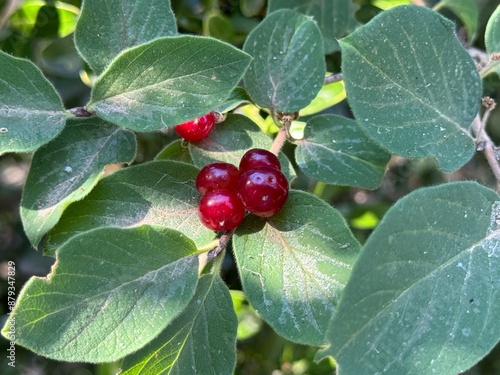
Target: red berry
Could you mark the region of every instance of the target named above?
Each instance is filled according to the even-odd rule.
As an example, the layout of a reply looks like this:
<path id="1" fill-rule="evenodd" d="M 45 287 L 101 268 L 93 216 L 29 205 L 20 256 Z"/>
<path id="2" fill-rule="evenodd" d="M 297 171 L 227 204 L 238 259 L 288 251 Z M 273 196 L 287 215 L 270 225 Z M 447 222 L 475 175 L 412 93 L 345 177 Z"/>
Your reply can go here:
<path id="1" fill-rule="evenodd" d="M 199 218 L 204 225 L 210 229 L 219 231 L 226 230 L 231 230 L 237 227 L 242 221 L 244 217 L 245 209 L 241 201 L 235 192 L 227 190 L 217 190 L 206 193 L 202 198 L 199 205 Z"/>
<path id="2" fill-rule="evenodd" d="M 250 150 L 245 153 L 240 161 L 239 168 L 241 172 L 243 172 L 252 169 L 256 169 L 264 167 L 268 167 L 276 169 L 281 171 L 281 166 L 279 160 L 276 155 L 269 151 L 264 149 L 255 148 Z"/>
<path id="3" fill-rule="evenodd" d="M 197 141 L 202 139 L 206 137 L 210 132 L 213 128 L 215 123 L 215 116 L 213 112 L 212 112 L 193 120 L 174 126 L 174 131 L 181 137 L 186 140 L 191 141 Z"/>
<path id="4" fill-rule="evenodd" d="M 266 168 L 254 169 L 243 172 L 240 176 L 238 183 L 237 192 L 246 209 L 256 216 L 265 217 L 270 217 L 276 214 L 282 207 L 286 201 L 289 189 L 288 182 L 286 178 L 281 171 L 268 167 Z"/>
<path id="5" fill-rule="evenodd" d="M 239 172 L 238 168 L 231 164 L 222 162 L 214 163 L 207 165 L 201 169 L 196 179 L 196 186 L 201 195 L 205 195 L 209 191 L 225 189 L 234 191 L 238 182 Z"/>

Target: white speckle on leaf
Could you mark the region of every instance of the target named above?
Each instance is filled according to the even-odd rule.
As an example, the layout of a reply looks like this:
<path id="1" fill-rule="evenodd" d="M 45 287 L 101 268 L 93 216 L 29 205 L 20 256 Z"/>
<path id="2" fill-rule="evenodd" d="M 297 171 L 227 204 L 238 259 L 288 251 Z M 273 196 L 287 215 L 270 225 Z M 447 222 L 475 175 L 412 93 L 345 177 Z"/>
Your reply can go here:
<path id="1" fill-rule="evenodd" d="M 467 337 L 471 334 L 471 329 L 469 328 L 463 328 L 461 332 L 462 332 L 462 336 L 463 334 L 466 338 Z"/>
<path id="2" fill-rule="evenodd" d="M 69 173 L 71 173 L 73 171 L 72 167 L 68 165 L 69 166 L 67 166 L 64 168 L 64 172 Z"/>
<path id="3" fill-rule="evenodd" d="M 8 131 L 8 128 L 3 127 L 1 128 L 0 129 L 0 134 L 4 134 L 8 133 L 9 129 Z"/>

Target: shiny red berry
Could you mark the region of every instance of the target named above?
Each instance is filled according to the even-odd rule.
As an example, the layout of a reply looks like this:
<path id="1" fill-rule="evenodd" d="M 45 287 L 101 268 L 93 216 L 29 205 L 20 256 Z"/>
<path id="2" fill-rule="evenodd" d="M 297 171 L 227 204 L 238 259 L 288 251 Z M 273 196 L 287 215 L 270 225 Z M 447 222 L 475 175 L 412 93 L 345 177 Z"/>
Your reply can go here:
<path id="1" fill-rule="evenodd" d="M 210 113 L 193 120 L 174 126 L 174 131 L 181 137 L 186 140 L 191 141 L 197 141 L 202 139 L 206 137 L 210 132 L 213 129 L 216 119 L 214 112 L 210 112 Z"/>
<path id="2" fill-rule="evenodd" d="M 196 186 L 201 195 L 205 195 L 209 191 L 225 189 L 234 191 L 238 182 L 239 172 L 238 168 L 230 163 L 218 162 L 207 165 L 201 169 L 196 179 Z"/>
<path id="3" fill-rule="evenodd" d="M 228 190 L 217 190 L 206 193 L 202 198 L 200 202 L 198 211 L 200 220 L 207 228 L 218 231 L 225 231 L 234 229 L 241 223 L 244 217 L 245 209 L 240 199 L 235 192 Z"/>
<path id="4" fill-rule="evenodd" d="M 245 153 L 240 161 L 239 168 L 241 172 L 243 172 L 252 169 L 256 169 L 264 167 L 268 167 L 276 169 L 281 171 L 281 165 L 276 155 L 269 151 L 264 149 L 255 148 L 250 150 Z"/>
<path id="5" fill-rule="evenodd" d="M 281 171 L 268 167 L 264 167 L 259 169 L 252 169 L 242 173 L 238 181 L 237 192 L 245 208 L 253 214 L 262 217 L 270 217 L 276 214 L 282 207 L 286 201 L 289 189 L 288 182 L 286 178 Z"/>

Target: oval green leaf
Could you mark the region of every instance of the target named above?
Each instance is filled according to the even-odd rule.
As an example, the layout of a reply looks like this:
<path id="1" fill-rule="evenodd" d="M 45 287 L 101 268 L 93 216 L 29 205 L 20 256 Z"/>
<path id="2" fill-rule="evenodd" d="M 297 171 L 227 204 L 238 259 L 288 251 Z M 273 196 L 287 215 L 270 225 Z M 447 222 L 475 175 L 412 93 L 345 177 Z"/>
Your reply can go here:
<path id="1" fill-rule="evenodd" d="M 267 221 L 250 215 L 237 230 L 233 245 L 243 288 L 251 305 L 277 332 L 288 340 L 310 345 L 323 345 L 326 330 L 334 312 L 341 292 L 349 277 L 360 246 L 350 231 L 340 213 L 318 198 L 303 192 L 291 191 L 287 202 L 280 212 Z"/>
<path id="2" fill-rule="evenodd" d="M 177 29 L 176 20 L 170 5 L 170 1 L 162 0 L 84 0 L 75 35 L 75 44 L 82 55 L 97 75 L 101 74 L 110 63 L 121 51 L 150 41 L 160 37 L 177 35 Z"/>
<path id="3" fill-rule="evenodd" d="M 0 155 L 9 152 L 31 152 L 53 139 L 62 131 L 66 122 L 66 116 L 61 99 L 52 84 L 45 78 L 40 70 L 30 61 L 13 57 L 0 50 Z"/>
<path id="4" fill-rule="evenodd" d="M 348 100 L 360 125 L 370 137 L 392 153 L 407 157 L 419 157 L 434 156 L 442 170 L 450 172 L 459 168 L 469 160 L 475 151 L 474 142 L 467 129 L 478 112 L 482 92 L 481 81 L 474 63 L 454 34 L 453 24 L 432 10 L 422 7 L 410 5 L 396 7 L 383 12 L 367 24 L 340 41 L 343 55 L 343 70 Z"/>
<path id="5" fill-rule="evenodd" d="M 164 228 L 143 226 L 134 229 L 102 228 L 75 237 L 58 251 L 56 264 L 47 278 L 32 277 L 24 287 L 14 309 L 2 332 L 5 337 L 9 337 L 10 322 L 15 322 L 16 332 L 14 342 L 48 358 L 73 362 L 108 362 L 117 360 L 142 347 L 159 334 L 188 304 L 194 294 L 198 279 L 198 261 L 195 244 L 178 232 Z"/>
<path id="6" fill-rule="evenodd" d="M 252 62 L 244 77 L 244 84 L 247 91 L 254 102 L 262 107 L 268 108 L 273 111 L 294 112 L 306 107 L 314 98 L 323 84 L 326 68 L 321 33 L 315 22 L 308 17 L 291 10 L 286 9 L 277 11 L 267 16 L 249 35 L 242 49 L 253 57 Z"/>
<path id="7" fill-rule="evenodd" d="M 168 326 L 158 337 L 145 347 L 124 360 L 121 375 L 172 374 L 190 374 L 198 372 L 208 375 L 232 375 L 235 368 L 236 362 L 236 336 L 238 322 L 233 308 L 229 291 L 227 287 L 219 276 L 215 275 L 205 275 L 200 278 L 196 292 L 190 303 L 183 313 Z"/>
<path id="8" fill-rule="evenodd" d="M 117 57 L 96 82 L 92 94 L 88 109 L 96 111 L 99 116 L 113 123 L 138 131 L 152 131 L 175 125 L 208 113 L 224 102 L 243 75 L 251 59 L 247 54 L 226 43 L 208 37 L 186 36 L 160 38 L 123 52 Z"/>
<path id="9" fill-rule="evenodd" d="M 399 201 L 388 211 L 363 248 L 327 334 L 331 346 L 323 354 L 333 355 L 339 366 L 339 372 L 345 375 L 374 374 L 394 375 L 451 374 L 462 373 L 484 357 L 500 339 L 500 326 L 497 321 L 500 314 L 500 198 L 494 191 L 472 182 L 460 182 L 417 190 Z"/>
<path id="10" fill-rule="evenodd" d="M 328 1 L 306 0 L 270 0 L 268 6 L 268 14 L 279 9 L 287 8 L 292 9 L 311 17 L 317 22 L 323 36 L 325 53 L 331 53 L 339 49 L 337 39 L 346 35 L 353 31 L 359 25 L 353 16 L 358 6 L 351 1 L 346 1 L 332 0 Z"/>
<path id="11" fill-rule="evenodd" d="M 35 152 L 24 189 L 20 211 L 24 229 L 31 243 L 36 247 L 42 238 L 58 221 L 66 207 L 72 202 L 80 200 L 89 193 L 98 181 L 105 166 L 112 163 L 127 163 L 133 161 L 136 151 L 136 141 L 133 133 L 97 118 L 87 119 L 70 119 L 67 125 L 58 137 Z"/>
<path id="12" fill-rule="evenodd" d="M 201 168 L 206 165 L 215 162 L 226 162 L 238 166 L 244 153 L 253 148 L 271 149 L 272 143 L 272 139 L 265 135 L 257 125 L 247 117 L 236 114 L 228 114 L 226 119 L 223 123 L 217 124 L 208 137 L 196 142 L 190 142 L 189 149 L 194 163 L 197 167 Z M 280 153 L 278 157 L 281 163 L 283 173 L 290 179 L 296 175 L 292 165 L 284 154 Z"/>
<path id="13" fill-rule="evenodd" d="M 311 178 L 331 184 L 362 187 L 375 190 L 380 184 L 391 155 L 382 149 L 369 138 L 365 134 L 359 126 L 356 121 L 335 115 L 321 115 L 313 118 L 307 123 L 304 134 L 304 139 L 297 142 L 296 157 L 297 163 L 302 171 Z"/>
<path id="14" fill-rule="evenodd" d="M 45 247 L 45 252 L 52 253 L 60 246 L 70 238 L 81 232 L 103 226 L 126 227 L 138 226 L 145 224 L 153 224 L 174 229 L 187 234 L 199 247 L 211 241 L 214 236 L 213 232 L 204 227 L 198 219 L 198 208 L 199 194 L 195 186 L 195 180 L 199 170 L 191 165 L 172 161 L 154 161 L 120 170 L 100 181 L 90 194 L 80 201 L 74 203 L 66 209 L 59 222 L 49 233 Z"/>

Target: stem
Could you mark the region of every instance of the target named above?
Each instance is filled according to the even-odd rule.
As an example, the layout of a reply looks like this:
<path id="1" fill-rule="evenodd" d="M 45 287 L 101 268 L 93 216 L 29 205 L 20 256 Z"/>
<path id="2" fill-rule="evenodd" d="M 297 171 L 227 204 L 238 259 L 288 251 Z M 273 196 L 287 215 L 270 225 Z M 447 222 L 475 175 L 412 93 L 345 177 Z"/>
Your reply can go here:
<path id="1" fill-rule="evenodd" d="M 235 231 L 234 229 L 225 233 L 217 240 L 218 244 L 218 245 L 209 251 L 207 255 L 206 262 L 210 261 L 216 257 L 223 251 L 225 250 L 233 235 Z"/>
<path id="2" fill-rule="evenodd" d="M 485 97 L 483 100 L 483 105 L 487 108 L 482 119 L 478 114 L 472 124 L 473 129 L 476 136 L 476 143 L 478 150 L 483 150 L 486 159 L 497 181 L 497 191 L 500 186 L 500 165 L 497 159 L 496 147 L 486 131 L 486 123 L 492 110 L 495 108 L 496 103 L 491 98 Z"/>
<path id="3" fill-rule="evenodd" d="M 274 153 L 276 156 L 282 148 L 286 141 L 288 137 L 288 131 L 287 127 L 284 126 L 280 128 L 278 133 L 274 140 L 274 141 L 271 147 L 270 152 Z"/>
<path id="4" fill-rule="evenodd" d="M 76 117 L 91 117 L 95 114 L 94 113 L 87 111 L 85 107 L 74 107 L 76 108 L 69 109 L 68 112 L 69 112 Z"/>
<path id="5" fill-rule="evenodd" d="M 343 80 L 343 74 L 341 73 L 333 73 L 325 77 L 323 85 L 327 85 L 333 83 L 338 82 Z"/>

